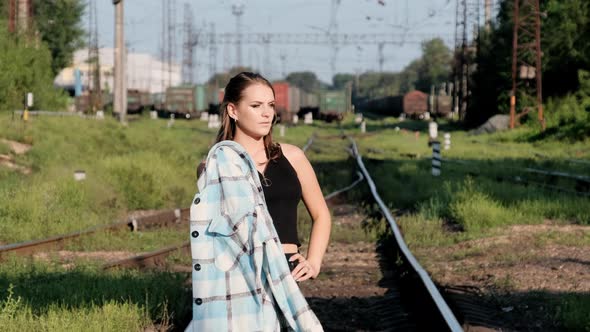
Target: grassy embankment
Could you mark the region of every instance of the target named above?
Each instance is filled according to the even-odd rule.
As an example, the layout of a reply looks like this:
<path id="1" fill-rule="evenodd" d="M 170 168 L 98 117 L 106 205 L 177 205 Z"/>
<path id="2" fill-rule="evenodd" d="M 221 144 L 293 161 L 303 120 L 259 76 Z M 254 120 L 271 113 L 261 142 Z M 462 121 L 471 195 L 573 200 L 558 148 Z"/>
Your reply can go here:
<path id="1" fill-rule="evenodd" d="M 0 242 L 7 243 L 36 239 L 75 231 L 123 219 L 130 211 L 181 207 L 188 206 L 195 191 L 195 164 L 204 156 L 214 134 L 204 123 L 177 121 L 172 128 L 167 128 L 166 121 L 142 119 L 124 128 L 111 118 L 100 121 L 73 117 L 65 118 L 35 117 L 26 127 L 18 120 L 13 121 L 9 115 L 2 114 L 0 120 L 1 138 L 32 144 L 31 150 L 22 156 L 11 153 L 5 144 L 0 144 L 3 154 L 9 154 L 15 163 L 31 169 L 31 174 L 27 175 L 0 166 Z M 154 324 L 172 324 L 190 314 L 190 296 L 185 286 L 186 274 L 167 272 L 142 273 L 123 271 L 104 272 L 97 266 L 101 263 L 84 258 L 64 263 L 49 253 L 46 259 L 13 258 L 0 266 L 1 326 L 9 330 L 117 330 L 121 331 L 142 330 Z M 125 250 L 132 254 L 186 241 L 187 233 L 176 229 L 131 233 L 123 232 L 101 233 L 70 244 L 67 249 L 81 251 L 108 251 Z M 87 180 L 78 182 L 73 179 L 73 172 L 80 169 L 86 172 Z"/>
<path id="2" fill-rule="evenodd" d="M 130 211 L 181 207 L 188 206 L 195 191 L 194 165 L 205 155 L 214 137 L 215 130 L 206 129 L 206 123 L 177 121 L 172 128 L 167 128 L 165 120 L 152 121 L 146 118 L 133 122 L 126 129 L 110 118 L 100 121 L 72 117 L 65 118 L 35 117 L 27 126 L 5 114 L 0 116 L 1 138 L 31 144 L 31 150 L 21 156 L 13 153 L 6 144 L 0 144 L 0 153 L 10 155 L 15 164 L 32 169 L 28 176 L 0 166 L 0 242 L 7 243 L 37 239 L 70 232 L 123 219 Z M 34 330 L 39 328 L 52 331 L 87 329 L 94 330 L 142 330 L 155 324 L 173 324 L 190 315 L 190 302 L 184 273 L 158 272 L 101 271 L 101 262 L 83 255 L 66 261 L 50 251 L 42 258 L 33 259 L 13 257 L 0 266 L 0 305 L 2 309 L 0 324 L 10 330 Z M 65 249 L 74 252 L 101 252 L 103 258 L 116 250 L 133 254 L 185 241 L 188 236 L 183 230 L 161 230 L 141 232 L 103 232 L 69 243 Z M 325 194 L 349 184 L 351 178 L 344 147 L 316 143 L 308 153 L 317 170 Z M 332 135 L 339 133 L 334 126 L 316 125 L 288 128 L 286 137 L 281 138 L 277 127 L 275 133 L 276 140 L 303 147 L 313 132 Z M 301 237 L 305 243 L 310 227 L 309 217 L 302 204 L 300 208 Z M 174 255 L 168 260 L 173 264 L 190 265 L 190 257 Z M 346 239 L 352 236 L 348 230 L 335 227 L 334 238 Z M 73 179 L 73 172 L 80 169 L 86 172 L 87 180 L 78 182 Z M 345 180 L 332 177 L 335 163 L 340 167 L 339 173 Z"/>

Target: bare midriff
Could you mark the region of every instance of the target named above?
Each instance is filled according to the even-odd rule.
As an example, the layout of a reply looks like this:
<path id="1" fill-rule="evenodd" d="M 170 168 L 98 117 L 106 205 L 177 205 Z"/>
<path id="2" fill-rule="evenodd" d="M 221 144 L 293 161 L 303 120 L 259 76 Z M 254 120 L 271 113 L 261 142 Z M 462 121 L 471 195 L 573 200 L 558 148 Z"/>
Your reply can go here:
<path id="1" fill-rule="evenodd" d="M 285 254 L 296 253 L 298 252 L 298 248 L 297 244 L 282 244 L 283 250 Z"/>

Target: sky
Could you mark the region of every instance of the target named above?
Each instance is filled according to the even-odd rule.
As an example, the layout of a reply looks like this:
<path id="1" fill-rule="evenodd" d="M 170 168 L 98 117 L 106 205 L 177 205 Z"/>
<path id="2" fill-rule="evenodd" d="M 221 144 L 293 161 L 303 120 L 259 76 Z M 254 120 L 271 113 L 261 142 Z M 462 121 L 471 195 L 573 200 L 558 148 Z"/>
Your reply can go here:
<path id="1" fill-rule="evenodd" d="M 441 37 L 450 48 L 454 46 L 456 0 L 228 0 L 204 0 L 196 1 L 168 0 L 123 0 L 125 7 L 125 37 L 129 52 L 139 52 L 161 57 L 163 6 L 163 1 L 167 1 L 174 5 L 176 14 L 176 38 L 175 58 L 178 63 L 182 62 L 182 25 L 185 12 L 185 3 L 190 5 L 195 29 L 206 33 L 214 23 L 216 33 L 236 33 L 236 18 L 232 13 L 232 5 L 243 4 L 243 11 L 241 29 L 242 33 L 264 33 L 325 34 L 333 21 L 332 32 L 358 34 L 394 34 L 398 36 L 406 36 L 405 41 L 394 44 L 386 44 L 383 48 L 383 71 L 400 71 L 413 60 L 421 56 L 420 41 L 425 38 Z M 313 71 L 324 82 L 331 83 L 333 74 L 331 63 L 333 48 L 329 45 L 298 45 L 272 44 L 266 49 L 264 45 L 242 44 L 242 64 L 249 66 L 271 79 L 280 79 L 284 73 L 299 71 Z M 337 53 L 334 68 L 336 73 L 359 73 L 379 70 L 378 45 L 352 45 L 340 47 Z M 100 47 L 114 47 L 114 7 L 111 0 L 96 0 Z M 198 83 L 206 81 L 210 76 L 209 46 L 201 42 L 195 50 L 196 67 L 194 81 Z M 215 60 L 217 71 L 228 69 L 237 63 L 236 48 L 235 44 L 218 44 Z M 331 15 L 332 7 L 336 8 L 335 15 Z"/>

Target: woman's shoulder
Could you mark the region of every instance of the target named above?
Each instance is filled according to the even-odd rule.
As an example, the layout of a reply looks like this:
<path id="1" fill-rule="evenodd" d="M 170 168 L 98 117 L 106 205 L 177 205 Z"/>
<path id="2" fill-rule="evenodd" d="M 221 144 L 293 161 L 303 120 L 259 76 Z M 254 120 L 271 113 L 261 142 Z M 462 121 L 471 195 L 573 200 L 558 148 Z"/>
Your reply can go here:
<path id="1" fill-rule="evenodd" d="M 280 143 L 280 147 L 282 152 L 288 160 L 289 159 L 299 159 L 297 158 L 305 157 L 305 155 L 302 149 L 295 145 L 284 143 Z"/>
<path id="2" fill-rule="evenodd" d="M 281 143 L 280 144 L 281 150 L 283 154 L 286 158 L 292 165 L 293 167 L 297 169 L 298 164 L 302 162 L 307 160 L 306 156 L 302 149 L 297 146 L 291 144 Z"/>

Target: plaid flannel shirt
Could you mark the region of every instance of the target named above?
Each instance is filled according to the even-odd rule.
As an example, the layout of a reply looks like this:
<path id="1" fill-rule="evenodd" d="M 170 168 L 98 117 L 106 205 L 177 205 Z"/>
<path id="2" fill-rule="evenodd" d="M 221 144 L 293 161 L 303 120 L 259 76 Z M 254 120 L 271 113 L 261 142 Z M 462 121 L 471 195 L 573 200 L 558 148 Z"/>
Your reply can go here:
<path id="1" fill-rule="evenodd" d="M 193 319 L 187 330 L 194 331 L 280 331 L 279 315 L 283 315 L 291 331 L 323 331 L 320 323 L 308 304 L 291 274 L 275 229 L 266 205 L 259 177 L 253 162 L 244 149 L 238 143 L 231 141 L 222 141 L 213 146 L 208 154 L 204 171 L 197 183 L 199 191 L 195 196 L 190 212 L 191 251 L 192 255 Z"/>

